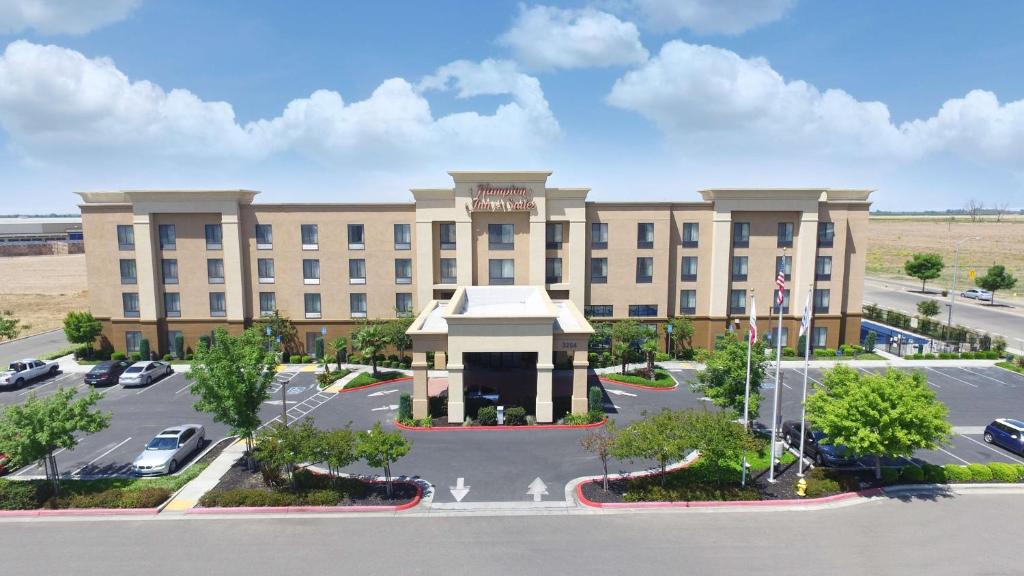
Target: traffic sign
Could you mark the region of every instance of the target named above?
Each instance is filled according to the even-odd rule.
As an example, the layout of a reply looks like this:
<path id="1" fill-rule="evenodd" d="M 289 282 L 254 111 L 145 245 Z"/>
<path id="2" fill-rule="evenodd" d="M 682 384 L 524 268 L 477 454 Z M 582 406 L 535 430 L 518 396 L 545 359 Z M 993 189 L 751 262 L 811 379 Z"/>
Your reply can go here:
<path id="1" fill-rule="evenodd" d="M 326 335 L 327 333 L 327 329 L 326 327 L 322 327 L 321 330 L 321 335 Z"/>
<path id="2" fill-rule="evenodd" d="M 970 269 L 968 273 L 968 275 L 969 279 L 973 281 L 974 280 L 976 275 L 976 271 L 974 269 Z"/>

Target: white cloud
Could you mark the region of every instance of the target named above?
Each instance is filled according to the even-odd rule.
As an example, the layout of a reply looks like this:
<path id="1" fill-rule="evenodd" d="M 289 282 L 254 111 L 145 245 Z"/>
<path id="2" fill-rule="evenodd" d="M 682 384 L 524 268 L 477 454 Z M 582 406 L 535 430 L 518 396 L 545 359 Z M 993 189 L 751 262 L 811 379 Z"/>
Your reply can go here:
<path id="1" fill-rule="evenodd" d="M 659 32 L 672 32 L 685 28 L 700 34 L 721 34 L 736 35 L 756 27 L 779 20 L 796 4 L 796 0 L 627 0 L 626 5 L 634 12 L 638 12 L 642 21 L 646 27 Z"/>
<path id="2" fill-rule="evenodd" d="M 706 145 L 712 140 L 745 147 L 858 157 L 894 159 L 911 159 L 948 150 L 976 160 L 999 161 L 1012 160 L 1024 169 L 1021 152 L 1024 141 L 1024 100 L 1000 105 L 994 94 L 976 89 L 962 99 L 948 100 L 934 117 L 894 125 L 885 103 L 860 101 L 842 90 L 821 90 L 801 80 L 787 81 L 763 58 L 745 58 L 722 48 L 673 41 L 666 43 L 656 57 L 617 80 L 606 100 L 612 105 L 637 112 L 651 120 L 674 141 L 695 145 Z"/>
<path id="3" fill-rule="evenodd" d="M 0 34 L 18 33 L 28 29 L 33 29 L 44 34 L 83 34 L 106 25 L 122 20 L 140 4 L 142 0 L 0 0 Z"/>
<path id="4" fill-rule="evenodd" d="M 479 63 L 457 61 L 443 67 L 416 86 L 400 77 L 383 81 L 366 100 L 346 102 L 338 92 L 320 89 L 307 97 L 291 101 L 279 116 L 239 125 L 229 102 L 207 102 L 183 88 L 168 91 L 146 80 L 132 81 L 107 58 L 90 59 L 73 50 L 18 41 L 9 44 L 0 58 L 0 125 L 9 133 L 11 142 L 30 156 L 65 158 L 74 155 L 60 153 L 69 149 L 79 156 L 115 150 L 134 158 L 139 156 L 254 159 L 297 150 L 322 159 L 357 161 L 361 158 L 380 158 L 383 151 L 412 159 L 488 148 L 512 151 L 541 146 L 561 133 L 537 79 L 516 71 L 513 63 L 489 60 Z M 434 118 L 424 90 L 450 90 L 453 83 L 459 99 L 482 95 L 506 95 L 511 98 L 489 115 L 476 112 L 459 112 Z"/>
<path id="5" fill-rule="evenodd" d="M 578 9 L 564 9 L 540 5 L 531 7 L 520 5 L 519 13 L 511 28 L 498 38 L 498 43 L 510 48 L 516 60 L 531 68 L 544 70 L 558 68 L 566 69 L 626 65 L 642 62 L 649 56 L 641 43 L 638 30 L 635 24 L 623 21 L 611 14 L 590 8 Z"/>

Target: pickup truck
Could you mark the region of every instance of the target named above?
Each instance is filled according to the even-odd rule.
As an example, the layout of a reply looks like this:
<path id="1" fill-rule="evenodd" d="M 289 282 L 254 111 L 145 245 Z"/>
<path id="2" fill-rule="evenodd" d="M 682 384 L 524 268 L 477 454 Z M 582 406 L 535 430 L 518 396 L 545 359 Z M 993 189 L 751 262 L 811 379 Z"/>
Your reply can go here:
<path id="1" fill-rule="evenodd" d="M 0 372 L 0 387 L 9 387 L 18 388 L 35 379 L 55 375 L 59 370 L 57 362 L 53 361 L 46 362 L 35 359 L 25 359 L 15 362 L 11 362 L 7 371 Z"/>

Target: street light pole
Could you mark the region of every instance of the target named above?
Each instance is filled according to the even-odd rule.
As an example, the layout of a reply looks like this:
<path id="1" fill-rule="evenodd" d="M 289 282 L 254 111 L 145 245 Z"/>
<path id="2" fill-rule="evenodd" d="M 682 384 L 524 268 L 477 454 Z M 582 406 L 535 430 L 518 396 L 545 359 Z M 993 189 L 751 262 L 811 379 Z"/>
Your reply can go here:
<path id="1" fill-rule="evenodd" d="M 980 236 L 963 238 L 955 243 L 954 270 L 952 281 L 952 287 L 950 293 L 950 301 L 947 321 L 947 325 L 951 330 L 952 324 L 952 314 L 955 301 L 958 273 L 958 260 L 960 247 L 962 243 L 972 240 L 981 240 Z"/>

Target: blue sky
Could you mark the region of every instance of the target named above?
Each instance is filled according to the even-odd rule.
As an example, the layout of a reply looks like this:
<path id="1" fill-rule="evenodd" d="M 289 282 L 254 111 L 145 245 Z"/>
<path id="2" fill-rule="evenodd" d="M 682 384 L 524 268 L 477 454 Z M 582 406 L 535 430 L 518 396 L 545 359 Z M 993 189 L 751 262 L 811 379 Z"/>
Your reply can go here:
<path id="1" fill-rule="evenodd" d="M 699 188 L 737 186 L 874 187 L 879 209 L 939 209 L 960 207 L 970 198 L 1024 209 L 1024 80 L 1018 70 L 1024 58 L 1024 3 L 987 1 L 979 3 L 780 0 L 594 0 L 590 2 L 320 2 L 120 0 L 0 0 L 0 213 L 74 211 L 76 190 L 159 188 L 250 188 L 263 191 L 261 201 L 332 201 L 409 200 L 409 187 L 448 185 L 446 169 L 551 169 L 553 185 L 590 186 L 592 199 L 693 200 Z"/>

